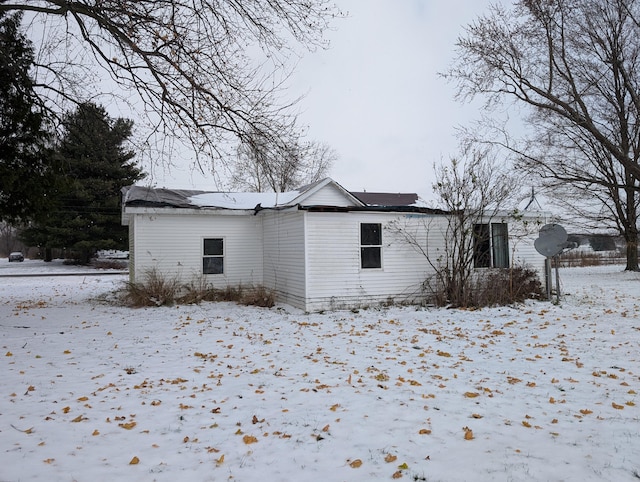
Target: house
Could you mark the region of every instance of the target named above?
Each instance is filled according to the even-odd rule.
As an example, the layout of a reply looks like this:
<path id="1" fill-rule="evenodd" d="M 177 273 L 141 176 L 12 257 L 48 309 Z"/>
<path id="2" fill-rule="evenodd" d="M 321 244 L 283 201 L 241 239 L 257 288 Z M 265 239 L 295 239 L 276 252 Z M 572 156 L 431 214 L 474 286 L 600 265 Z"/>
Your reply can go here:
<path id="1" fill-rule="evenodd" d="M 154 268 L 164 275 L 187 281 L 204 276 L 207 282 L 218 288 L 241 285 L 263 286 L 273 291 L 279 301 L 308 311 L 360 307 L 388 301 L 413 302 L 421 299 L 423 282 L 435 273 L 427 257 L 435 259 L 442 254 L 447 223 L 446 213 L 418 205 L 416 195 L 382 196 L 378 193 L 350 193 L 329 177 L 291 192 L 281 193 L 232 193 L 161 189 L 133 186 L 123 189 L 123 224 L 129 226 L 130 252 L 130 277 L 132 282 L 143 281 L 146 274 Z M 521 238 L 517 244 L 510 244 L 506 219 L 495 219 L 479 228 L 487 231 L 486 244 L 478 247 L 478 259 L 484 267 L 508 265 L 512 261 L 532 265 L 542 271 L 544 259 L 532 247 L 535 236 Z"/>

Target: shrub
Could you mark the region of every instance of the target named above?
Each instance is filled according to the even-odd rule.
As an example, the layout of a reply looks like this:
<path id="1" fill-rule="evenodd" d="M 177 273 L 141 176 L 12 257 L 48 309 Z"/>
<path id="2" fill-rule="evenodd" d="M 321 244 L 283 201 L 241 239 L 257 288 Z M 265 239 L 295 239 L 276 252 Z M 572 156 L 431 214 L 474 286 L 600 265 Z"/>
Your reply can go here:
<path id="1" fill-rule="evenodd" d="M 154 268 L 146 272 L 144 281 L 141 283 L 127 283 L 125 297 L 129 304 L 134 307 L 171 305 L 175 302 L 177 293 L 179 292 L 180 286 L 177 276 L 170 279 L 165 277 Z"/>
<path id="2" fill-rule="evenodd" d="M 259 286 L 247 291 L 240 299 L 241 304 L 272 308 L 275 304 L 275 295 L 273 291 L 269 290 L 262 286 Z"/>
<path id="3" fill-rule="evenodd" d="M 474 306 L 478 307 L 500 305 L 506 305 L 523 301 L 527 299 L 540 299 L 543 294 L 542 286 L 536 271 L 531 269 L 520 266 L 507 269 L 500 269 L 490 270 L 484 278 L 478 281 L 473 298 Z"/>
<path id="4" fill-rule="evenodd" d="M 186 304 L 198 304 L 204 301 L 215 302 L 226 301 L 263 307 L 273 307 L 275 303 L 275 293 L 260 285 L 256 287 L 230 286 L 223 288 L 215 288 L 207 282 L 204 277 L 195 278 L 187 284 L 180 284 L 178 277 L 168 279 L 162 276 L 155 268 L 146 273 L 144 281 L 140 283 L 127 283 L 125 298 L 129 305 L 136 307 L 149 306 L 160 306 L 171 305 L 175 303 Z"/>
<path id="5" fill-rule="evenodd" d="M 430 302 L 437 306 L 450 306 L 454 308 L 476 308 L 499 305 L 507 305 L 523 301 L 527 299 L 540 299 L 543 295 L 543 288 L 536 271 L 522 266 L 517 266 L 506 269 L 491 269 L 477 272 L 467 280 L 463 289 L 448 290 L 444 283 L 439 283 L 429 280 L 423 285 L 428 294 Z M 454 299 L 451 293 L 456 294 Z"/>
<path id="6" fill-rule="evenodd" d="M 128 269 L 128 260 L 110 259 L 95 259 L 91 264 L 97 269 Z"/>

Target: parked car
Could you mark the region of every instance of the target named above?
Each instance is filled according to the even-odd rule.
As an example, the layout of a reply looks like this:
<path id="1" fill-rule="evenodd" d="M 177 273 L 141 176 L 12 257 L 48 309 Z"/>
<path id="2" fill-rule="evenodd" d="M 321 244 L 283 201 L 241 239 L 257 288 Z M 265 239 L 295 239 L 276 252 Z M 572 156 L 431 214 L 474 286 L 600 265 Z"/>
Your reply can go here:
<path id="1" fill-rule="evenodd" d="M 24 255 L 20 252 L 12 252 L 9 254 L 8 261 L 11 262 L 15 261 L 19 262 L 23 262 L 24 260 Z"/>

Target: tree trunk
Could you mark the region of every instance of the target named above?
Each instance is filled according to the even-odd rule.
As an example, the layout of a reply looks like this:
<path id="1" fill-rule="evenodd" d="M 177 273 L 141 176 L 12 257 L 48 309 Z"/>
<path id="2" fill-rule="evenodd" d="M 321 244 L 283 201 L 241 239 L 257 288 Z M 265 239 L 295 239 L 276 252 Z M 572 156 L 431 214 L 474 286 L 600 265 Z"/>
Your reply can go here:
<path id="1" fill-rule="evenodd" d="M 638 254 L 638 229 L 635 227 L 627 230 L 624 237 L 626 244 L 626 259 L 627 261 L 625 270 L 630 271 L 640 271 L 639 265 Z"/>

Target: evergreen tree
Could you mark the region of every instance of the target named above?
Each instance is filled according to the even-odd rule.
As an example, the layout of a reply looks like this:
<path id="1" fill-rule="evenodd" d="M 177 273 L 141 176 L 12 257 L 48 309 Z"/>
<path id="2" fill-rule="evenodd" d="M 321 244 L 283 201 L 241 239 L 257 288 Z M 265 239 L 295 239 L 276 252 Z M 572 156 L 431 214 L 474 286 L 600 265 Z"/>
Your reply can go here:
<path id="1" fill-rule="evenodd" d="M 33 49 L 31 43 L 19 30 L 21 14 L 8 15 L 0 11 L 0 219 L 11 222 L 22 221 L 35 218 L 47 209 L 47 194 L 53 183 L 51 159 L 47 153 L 46 145 L 48 136 L 29 72 L 34 62 Z"/>
<path id="2" fill-rule="evenodd" d="M 132 133 L 133 121 L 121 118 L 113 119 L 108 116 L 104 108 L 91 103 L 85 103 L 78 106 L 77 111 L 67 114 L 63 120 L 64 133 L 53 155 L 61 167 L 62 180 L 55 198 L 56 206 L 44 220 L 26 230 L 22 235 L 28 242 L 48 248 L 66 248 L 80 263 L 87 263 L 98 249 L 127 249 L 127 227 L 121 225 L 120 210 L 121 188 L 131 184 L 145 176 L 133 161 L 135 153 L 124 146 Z"/>

